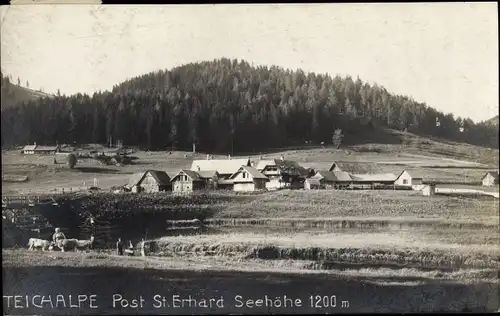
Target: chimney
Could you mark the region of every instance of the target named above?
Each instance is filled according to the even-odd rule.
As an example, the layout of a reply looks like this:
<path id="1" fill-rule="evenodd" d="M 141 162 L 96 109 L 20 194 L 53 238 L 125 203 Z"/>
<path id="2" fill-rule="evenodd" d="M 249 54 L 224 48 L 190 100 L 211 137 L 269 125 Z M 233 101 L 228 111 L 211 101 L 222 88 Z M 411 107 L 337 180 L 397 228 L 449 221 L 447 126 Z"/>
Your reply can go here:
<path id="1" fill-rule="evenodd" d="M 229 153 L 228 158 L 228 160 L 231 160 L 231 155 Z"/>
<path id="2" fill-rule="evenodd" d="M 283 160 L 284 162 L 284 156 L 282 154 L 280 158 L 282 162 Z"/>
<path id="3" fill-rule="evenodd" d="M 33 143 L 35 147 L 37 144 L 36 142 Z"/>
<path id="4" fill-rule="evenodd" d="M 210 156 L 208 153 L 206 156 L 206 160 L 210 160 Z"/>

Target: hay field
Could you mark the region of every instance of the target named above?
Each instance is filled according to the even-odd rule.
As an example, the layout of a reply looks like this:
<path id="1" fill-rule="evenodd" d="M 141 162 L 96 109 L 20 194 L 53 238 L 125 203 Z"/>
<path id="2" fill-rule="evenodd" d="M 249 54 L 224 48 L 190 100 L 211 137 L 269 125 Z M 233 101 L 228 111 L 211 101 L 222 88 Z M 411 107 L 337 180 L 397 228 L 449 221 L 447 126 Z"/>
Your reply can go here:
<path id="1" fill-rule="evenodd" d="M 276 218 L 280 219 L 297 218 L 311 218 L 324 219 L 341 217 L 345 219 L 352 217 L 366 220 L 372 218 L 383 220 L 389 218 L 393 220 L 400 218 L 405 219 L 438 219 L 449 221 L 489 222 L 498 224 L 498 201 L 489 197 L 464 197 L 438 196 L 426 197 L 417 191 L 370 190 L 364 191 L 310 190 L 284 190 L 275 192 L 268 192 L 249 201 L 240 202 L 228 206 L 215 215 L 216 218 Z"/>

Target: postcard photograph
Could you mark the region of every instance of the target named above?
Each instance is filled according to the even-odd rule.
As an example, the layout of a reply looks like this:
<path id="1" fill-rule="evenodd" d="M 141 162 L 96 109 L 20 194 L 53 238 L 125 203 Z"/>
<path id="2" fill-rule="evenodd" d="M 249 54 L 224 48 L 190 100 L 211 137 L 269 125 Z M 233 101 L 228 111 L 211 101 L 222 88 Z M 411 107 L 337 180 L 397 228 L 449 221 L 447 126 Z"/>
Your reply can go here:
<path id="1" fill-rule="evenodd" d="M 351 313 L 500 312 L 499 115 L 498 3 L 362 3 L 145 5 L 65 4 L 42 3 L 1 5 L 2 278 L 4 315 L 326 314 Z"/>

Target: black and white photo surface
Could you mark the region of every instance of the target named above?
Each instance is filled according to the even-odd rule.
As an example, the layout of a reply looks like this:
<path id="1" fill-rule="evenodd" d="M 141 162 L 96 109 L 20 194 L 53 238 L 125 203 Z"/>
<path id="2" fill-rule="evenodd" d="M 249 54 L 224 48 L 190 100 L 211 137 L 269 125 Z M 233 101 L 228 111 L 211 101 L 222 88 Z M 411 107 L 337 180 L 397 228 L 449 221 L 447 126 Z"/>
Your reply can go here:
<path id="1" fill-rule="evenodd" d="M 498 14 L 496 3 L 332 4 L 288 4 L 130 5 L 18 3 L 1 7 L 2 256 L 3 308 L 5 315 L 268 314 L 400 313 L 421 312 L 495 312 L 500 310 Z"/>

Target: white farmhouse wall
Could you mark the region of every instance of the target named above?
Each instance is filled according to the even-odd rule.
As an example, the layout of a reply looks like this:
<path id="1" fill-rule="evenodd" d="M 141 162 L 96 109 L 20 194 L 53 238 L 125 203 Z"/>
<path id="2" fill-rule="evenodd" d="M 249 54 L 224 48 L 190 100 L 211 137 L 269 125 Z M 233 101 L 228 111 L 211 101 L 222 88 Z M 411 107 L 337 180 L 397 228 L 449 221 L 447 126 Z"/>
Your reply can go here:
<path id="1" fill-rule="evenodd" d="M 483 179 L 482 182 L 483 186 L 494 186 L 495 184 L 495 179 L 491 174 L 487 174 Z"/>
<path id="2" fill-rule="evenodd" d="M 404 171 L 396 181 L 395 180 L 395 185 L 402 186 L 411 186 L 412 184 L 412 178 L 408 172 Z"/>
<path id="3" fill-rule="evenodd" d="M 173 192 L 192 192 L 193 190 L 193 182 L 191 181 L 182 181 L 178 180 L 173 182 Z"/>
<path id="4" fill-rule="evenodd" d="M 233 187 L 233 190 L 239 192 L 251 192 L 255 191 L 255 184 L 252 182 L 248 182 L 250 183 L 235 183 Z"/>
<path id="5" fill-rule="evenodd" d="M 159 192 L 159 186 L 157 182 L 150 173 L 147 173 L 146 177 L 143 179 L 140 185 L 144 190 L 144 192 L 148 193 L 152 193 Z"/>
<path id="6" fill-rule="evenodd" d="M 279 178 L 273 178 L 268 182 L 266 184 L 266 189 L 270 190 L 274 190 L 284 188 L 286 184 L 287 183 L 281 182 L 280 182 Z"/>

